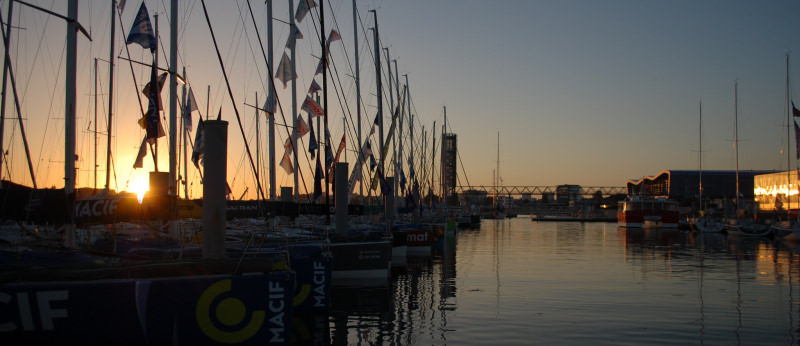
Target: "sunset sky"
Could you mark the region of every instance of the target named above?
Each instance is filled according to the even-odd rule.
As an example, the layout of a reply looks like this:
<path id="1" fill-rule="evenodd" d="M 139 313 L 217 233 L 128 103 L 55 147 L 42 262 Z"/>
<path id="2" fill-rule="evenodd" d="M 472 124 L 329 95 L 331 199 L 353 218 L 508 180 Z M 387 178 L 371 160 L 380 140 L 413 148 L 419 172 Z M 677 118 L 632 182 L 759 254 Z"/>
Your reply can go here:
<path id="1" fill-rule="evenodd" d="M 435 120 L 438 135 L 446 106 L 449 131 L 458 135 L 460 185 L 491 185 L 497 159 L 499 133 L 500 173 L 504 185 L 546 185 L 623 186 L 626 181 L 669 169 L 698 170 L 700 100 L 703 108 L 702 169 L 735 170 L 734 82 L 738 80 L 739 169 L 786 170 L 788 143 L 792 159 L 791 168 L 796 168 L 794 138 L 787 138 L 786 57 L 790 51 L 790 96 L 800 101 L 795 85 L 800 82 L 800 1 L 589 1 L 357 0 L 359 60 L 361 77 L 362 131 L 366 136 L 377 109 L 371 12 L 376 9 L 381 43 L 397 61 L 401 83 L 408 76 L 418 146 L 423 125 L 428 135 L 426 166 L 430 166 L 430 134 Z M 184 68 L 202 114 L 216 117 L 221 108 L 222 119 L 229 121 L 228 180 L 236 197 L 255 198 L 255 186 L 234 111 L 237 107 L 251 148 L 255 152 L 255 97 L 262 106 L 267 94 L 267 71 L 246 1 L 207 0 L 208 13 L 236 102 L 229 97 L 200 0 L 179 2 L 179 70 Z M 38 187 L 63 186 L 65 22 L 15 2 L 10 52 Z M 107 111 L 110 1 L 81 0 L 78 21 L 91 33 L 92 41 L 78 35 L 78 186 L 94 186 L 94 58 L 98 61 L 98 187 L 105 183 L 105 131 Z M 144 132 L 136 123 L 140 115 L 136 94 L 149 79 L 148 66 L 128 64 L 122 30 L 129 33 L 141 0 L 128 0 L 121 19 L 116 17 L 113 143 L 116 171 L 110 187 L 129 190 L 154 167 L 149 153 L 143 169 L 131 169 Z M 325 2 L 325 36 L 334 27 L 343 37 L 331 45 L 331 69 L 328 80 L 329 121 L 334 149 L 343 135 L 343 119 L 355 127 L 355 62 L 352 0 Z M 297 25 L 305 38 L 297 41 L 297 98 L 302 104 L 321 54 L 317 7 Z M 31 186 L 12 94 L 7 94 L 4 146 L 8 152 L 1 177 Z M 159 13 L 159 66 L 169 63 L 169 1 L 144 0 L 151 16 Z M 273 43 L 275 68 L 283 53 L 289 32 L 287 0 L 274 0 Z M 250 1 L 260 36 L 266 45 L 266 9 L 263 1 Z M 279 100 L 286 120 L 291 121 L 291 84 L 286 88 L 276 79 Z M 30 2 L 66 16 L 66 0 L 38 0 Z M 385 125 L 389 128 L 389 101 L 385 55 L 382 49 Z M 131 59 L 149 64 L 152 55 L 139 45 L 130 44 Z M 197 171 L 189 162 L 190 196 L 199 197 L 201 193 Z M 312 171 L 304 154 L 299 162 L 309 190 L 313 188 Z M 168 162 L 167 141 L 159 140 L 159 169 L 165 170 Z M 277 167 L 277 186 L 292 186 L 292 177 Z M 276 159 L 281 160 L 286 131 L 278 128 Z M 347 132 L 347 151 L 357 149 L 353 132 Z M 9 0 L 0 1 L 3 21 L 7 21 Z M 162 93 L 168 117 L 168 87 Z M 346 153 L 351 169 L 356 155 L 351 151 Z M 267 159 L 262 138 L 262 163 Z M 266 120 L 260 113 L 262 136 Z M 307 136 L 299 146 L 305 152 Z M 197 129 L 197 112 L 192 114 Z"/>

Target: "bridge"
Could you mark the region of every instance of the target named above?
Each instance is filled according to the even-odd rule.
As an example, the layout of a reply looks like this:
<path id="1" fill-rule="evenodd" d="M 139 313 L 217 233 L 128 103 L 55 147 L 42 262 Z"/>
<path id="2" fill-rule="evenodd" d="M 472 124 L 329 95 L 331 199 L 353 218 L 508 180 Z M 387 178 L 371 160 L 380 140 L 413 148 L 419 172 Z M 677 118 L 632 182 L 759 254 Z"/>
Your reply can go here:
<path id="1" fill-rule="evenodd" d="M 510 196 L 515 198 L 519 198 L 523 196 L 530 196 L 536 198 L 540 198 L 546 194 L 556 194 L 559 186 L 563 187 L 566 185 L 552 186 L 495 186 L 474 185 L 470 186 L 456 186 L 455 191 L 458 194 L 467 194 L 471 192 L 485 193 L 492 196 L 495 192 L 501 196 Z M 621 187 L 599 186 L 589 186 L 567 185 L 566 186 L 579 188 L 581 191 L 564 191 L 564 193 L 570 193 L 574 195 L 579 195 L 585 198 L 590 198 L 595 196 L 599 193 L 604 197 L 608 197 L 614 195 L 626 195 L 628 191 L 626 186 Z"/>

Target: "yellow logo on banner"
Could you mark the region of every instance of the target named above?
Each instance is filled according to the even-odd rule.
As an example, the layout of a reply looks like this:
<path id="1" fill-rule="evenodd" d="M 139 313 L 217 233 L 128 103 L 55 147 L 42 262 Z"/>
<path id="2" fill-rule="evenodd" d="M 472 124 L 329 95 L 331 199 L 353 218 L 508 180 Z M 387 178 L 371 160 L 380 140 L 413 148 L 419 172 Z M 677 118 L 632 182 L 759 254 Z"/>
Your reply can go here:
<path id="1" fill-rule="evenodd" d="M 208 287 L 199 298 L 196 309 L 196 318 L 199 327 L 207 336 L 215 341 L 225 343 L 240 343 L 254 336 L 260 329 L 265 319 L 265 311 L 261 310 L 253 311 L 250 321 L 238 331 L 226 331 L 219 329 L 211 319 L 212 311 L 217 322 L 227 327 L 236 326 L 244 321 L 247 313 L 245 304 L 240 299 L 233 297 L 229 297 L 218 300 L 217 298 L 223 294 L 232 290 L 232 283 L 230 279 L 226 279 L 217 282 Z M 212 306 L 216 300 L 216 305 Z"/>

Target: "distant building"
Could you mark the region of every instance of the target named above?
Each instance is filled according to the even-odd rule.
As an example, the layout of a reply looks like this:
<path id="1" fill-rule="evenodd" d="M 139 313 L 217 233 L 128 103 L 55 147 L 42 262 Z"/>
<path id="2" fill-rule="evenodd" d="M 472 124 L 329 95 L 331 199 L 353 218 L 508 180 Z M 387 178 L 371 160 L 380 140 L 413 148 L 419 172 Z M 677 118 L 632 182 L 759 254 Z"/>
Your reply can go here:
<path id="1" fill-rule="evenodd" d="M 483 191 L 472 189 L 464 191 L 460 194 L 459 199 L 463 204 L 468 205 L 483 205 L 487 199 L 488 193 L 485 191 Z"/>
<path id="2" fill-rule="evenodd" d="M 556 196 L 556 201 L 560 204 L 568 204 L 572 202 L 578 201 L 582 199 L 582 190 L 580 185 L 568 185 L 557 185 L 555 194 Z"/>
<path id="3" fill-rule="evenodd" d="M 736 184 L 737 176 L 736 171 L 713 170 L 700 172 L 695 170 L 665 170 L 656 175 L 644 177 L 638 180 L 628 180 L 626 184 L 629 196 L 635 195 L 651 197 L 665 197 L 678 200 L 694 199 L 698 198 L 700 178 L 702 175 L 703 199 L 734 199 L 736 195 Z M 757 171 L 748 170 L 738 172 L 740 198 L 749 199 L 755 198 L 754 187 L 754 178 L 759 175 L 776 173 L 773 171 L 761 170 Z"/>
<path id="4" fill-rule="evenodd" d="M 798 198 L 798 186 L 800 186 L 800 179 L 798 179 L 798 171 L 787 171 L 758 175 L 754 177 L 754 187 L 755 199 L 757 203 L 758 210 L 763 211 L 780 211 L 797 210 L 800 203 L 800 198 Z"/>

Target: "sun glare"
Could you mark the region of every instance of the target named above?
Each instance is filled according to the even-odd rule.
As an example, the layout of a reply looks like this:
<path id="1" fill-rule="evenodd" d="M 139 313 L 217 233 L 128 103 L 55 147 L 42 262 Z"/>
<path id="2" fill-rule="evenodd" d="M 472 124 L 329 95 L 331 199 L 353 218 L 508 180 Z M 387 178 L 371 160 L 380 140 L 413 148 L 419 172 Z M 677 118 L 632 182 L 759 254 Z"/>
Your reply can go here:
<path id="1" fill-rule="evenodd" d="M 138 202 L 141 204 L 143 200 L 143 198 L 145 194 L 149 189 L 149 185 L 147 181 L 146 182 L 147 178 L 143 177 L 141 177 L 135 181 L 132 186 L 132 189 L 137 195 Z"/>

